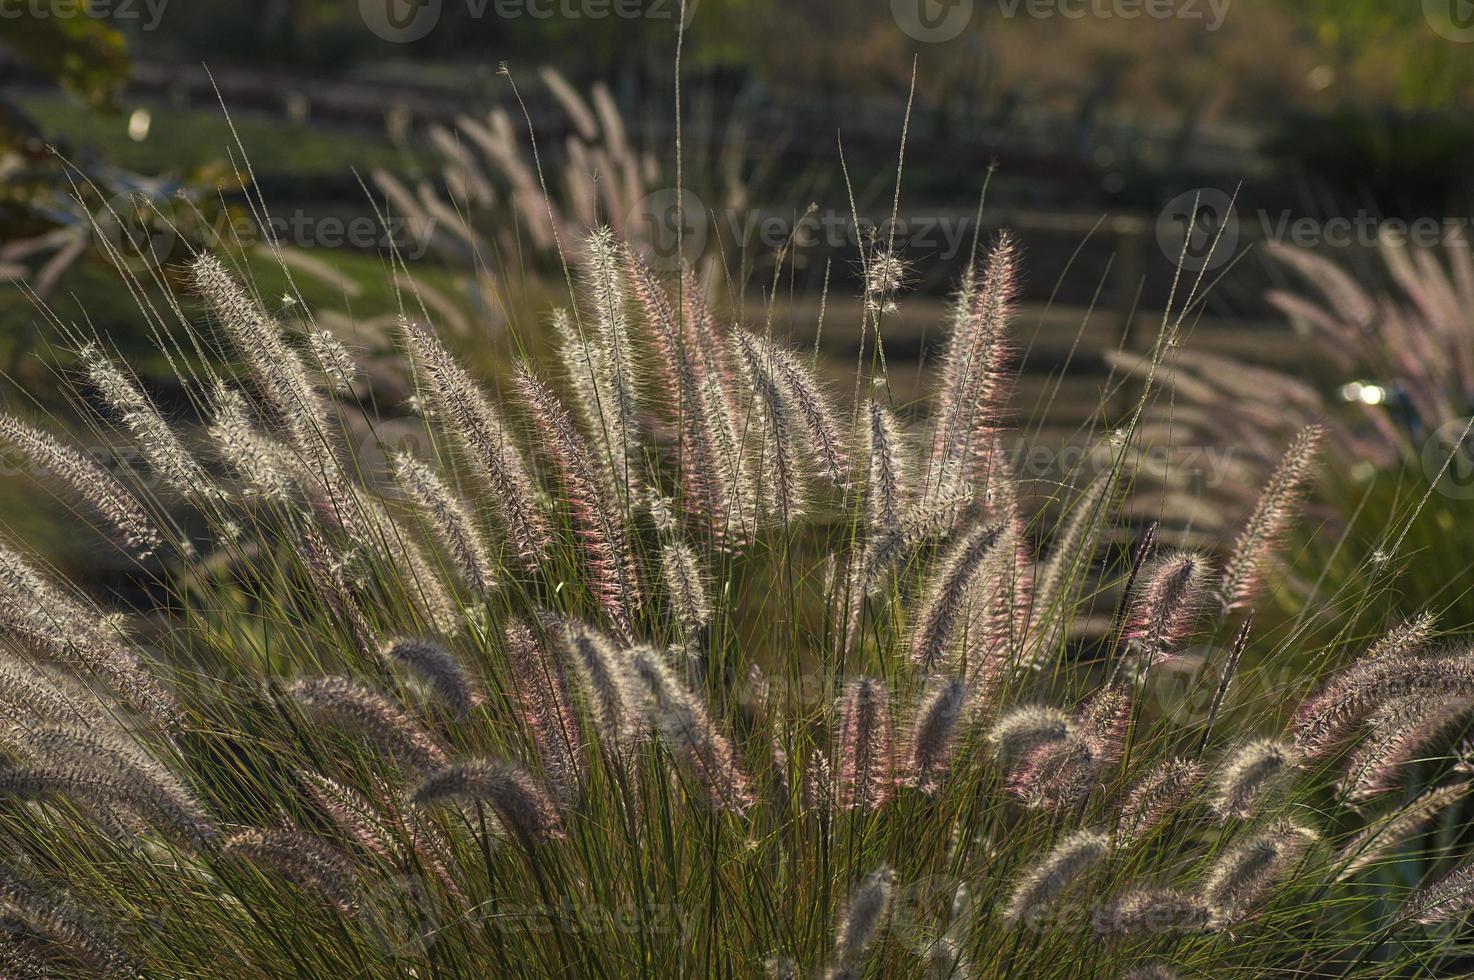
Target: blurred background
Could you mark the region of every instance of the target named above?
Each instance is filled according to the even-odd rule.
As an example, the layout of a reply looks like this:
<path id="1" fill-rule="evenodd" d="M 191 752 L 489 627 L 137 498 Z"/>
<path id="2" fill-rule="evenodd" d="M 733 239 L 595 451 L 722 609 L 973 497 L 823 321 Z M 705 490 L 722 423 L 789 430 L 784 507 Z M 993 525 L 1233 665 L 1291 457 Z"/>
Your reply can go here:
<path id="1" fill-rule="evenodd" d="M 159 397 L 183 411 L 138 306 L 182 295 L 179 272 L 193 250 L 229 250 L 284 318 L 303 314 L 339 333 L 372 362 L 414 282 L 414 303 L 493 374 L 511 351 L 538 347 L 549 307 L 567 294 L 560 251 L 570 257 L 590 225 L 609 222 L 673 270 L 684 258 L 709 274 L 733 316 L 770 317 L 778 330 L 815 343 L 836 379 L 852 373 L 865 288 L 860 256 L 892 250 L 904 263 L 904 284 L 882 332 L 898 402 L 910 401 L 949 296 L 978 241 L 1012 227 L 1025 249 L 1018 416 L 1056 446 L 1083 439 L 1101 401 L 1132 396 L 1115 380 L 1155 336 L 1166 309 L 1186 317 L 1195 349 L 1310 387 L 1307 415 L 1349 400 L 1376 406 L 1400 426 L 1391 455 L 1419 467 L 1419 449 L 1445 420 L 1400 404 L 1402 382 L 1327 354 L 1318 296 L 1273 251 L 1288 244 L 1327 258 L 1368 290 L 1403 288 L 1399 261 L 1388 261 L 1388 237 L 1419 246 L 1417 269 L 1448 268 L 1449 298 L 1474 291 L 1464 238 L 1474 171 L 1474 6 L 1468 0 L 0 0 L 0 368 L 7 372 L 5 401 L 29 411 L 65 412 L 44 400 L 57 324 L 84 323 L 129 356 Z M 1260 461 L 1273 461 L 1280 435 L 1261 432 L 1235 500 L 1251 496 Z M 390 367 L 368 376 L 376 402 L 391 406 L 409 394 Z M 1185 522 L 1210 536 L 1236 514 Z M 1440 407 L 1467 413 L 1467 389 Z M 1258 386 L 1267 375 L 1233 375 L 1233 383 Z M 1199 369 L 1223 384 L 1225 363 Z"/>
<path id="2" fill-rule="evenodd" d="M 1031 253 L 1028 296 L 1080 305 L 1096 294 L 1102 264 L 1116 258 L 1101 301 L 1123 314 L 1133 302 L 1160 309 L 1171 281 L 1169 208 L 1184 193 L 1236 195 L 1234 240 L 1210 258 L 1218 270 L 1298 218 L 1439 219 L 1466 213 L 1474 142 L 1474 12 L 1464 0 L 1010 0 L 701 0 L 689 3 L 682 66 L 685 182 L 706 226 L 690 237 L 727 248 L 732 266 L 745 245 L 749 286 L 812 202 L 820 232 L 795 249 L 801 272 L 853 275 L 856 208 L 862 228 L 889 218 L 904 109 L 915 77 L 898 237 L 922 294 L 944 290 L 967 255 L 977 199 L 990 163 L 998 166 L 983 221 L 1016 227 Z M 140 218 L 126 196 L 142 190 L 160 201 L 187 240 L 190 219 L 248 238 L 263 216 L 246 204 L 255 192 L 280 221 L 277 238 L 356 277 L 385 249 L 380 235 L 349 233 L 357 217 L 439 221 L 434 248 L 408 249 L 413 230 L 386 231 L 424 267 L 457 267 L 452 216 L 467 220 L 481 233 L 507 224 L 523 189 L 501 155 L 530 163 L 529 119 L 556 197 L 575 177 L 621 185 L 629 159 L 642 171 L 595 205 L 600 220 L 641 222 L 609 210 L 674 185 L 676 0 L 3 0 L 0 10 L 1 253 L 7 274 L 28 269 L 43 296 L 90 289 L 86 235 L 67 236 L 68 268 L 44 267 L 78 210 L 61 200 L 82 192 L 117 206 L 102 224 L 120 240 Z M 547 270 L 543 227 L 501 228 L 482 262 L 503 281 Z M 1217 314 L 1261 315 L 1265 270 L 1250 260 L 1214 290 Z M 24 347 L 28 304 L 6 296 L 5 344 Z M 548 83 L 545 67 L 592 113 L 584 119 Z M 451 208 L 410 211 L 394 190 Z M 1061 275 L 1082 244 L 1077 275 Z"/>

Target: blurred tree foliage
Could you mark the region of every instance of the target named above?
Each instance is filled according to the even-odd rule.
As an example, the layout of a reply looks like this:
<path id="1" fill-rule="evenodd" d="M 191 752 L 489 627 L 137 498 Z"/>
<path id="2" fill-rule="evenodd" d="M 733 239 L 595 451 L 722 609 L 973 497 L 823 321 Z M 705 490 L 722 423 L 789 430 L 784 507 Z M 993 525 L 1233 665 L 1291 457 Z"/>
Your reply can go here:
<path id="1" fill-rule="evenodd" d="M 1307 61 L 1335 70 L 1322 85 L 1292 89 L 1294 99 L 1375 102 L 1412 110 L 1469 104 L 1474 97 L 1474 58 L 1469 47 L 1439 35 L 1422 0 L 1233 0 L 1220 30 L 1210 32 L 1197 20 L 1153 21 L 1118 18 L 1006 18 L 991 3 L 978 3 L 967 31 L 950 42 L 918 46 L 897 29 L 888 3 L 857 4 L 850 0 L 688 0 L 688 66 L 735 68 L 763 82 L 838 87 L 857 93 L 906 81 L 914 53 L 923 59 L 922 81 L 942 76 L 949 91 L 959 72 L 980 71 L 990 83 L 1021 76 L 1026 87 L 1058 88 L 1057 67 L 1073 71 L 1085 98 L 1098 98 L 1102 73 L 1127 103 L 1138 106 L 1141 92 L 1190 105 L 1248 102 L 1263 95 L 1256 76 L 1283 95 L 1283 74 Z M 394 44 L 377 37 L 363 23 L 360 0 L 211 0 L 207 3 L 173 3 L 155 30 L 132 37 L 141 53 L 233 60 L 252 65 L 291 64 L 334 71 L 403 59 L 423 61 L 549 61 L 608 78 L 633 69 L 653 79 L 667 73 L 681 0 L 639 0 L 640 17 L 617 16 L 618 5 L 572 0 L 444 0 L 436 29 L 412 44 Z M 126 82 L 128 62 L 123 37 L 109 22 L 92 17 L 24 16 L 7 22 L 5 42 L 93 105 L 108 105 Z M 1261 58 L 1254 70 L 1242 72 L 1238 48 L 1249 39 Z M 1206 96 L 1192 79 L 1213 76 L 1215 91 Z M 1171 60 L 1172 75 L 1164 79 L 1152 66 Z M 1451 19 L 1468 0 L 1447 0 Z M 70 4 L 75 0 L 35 0 L 41 4 Z"/>
<path id="2" fill-rule="evenodd" d="M 1432 18 L 1448 17 L 1448 23 L 1457 26 L 1474 17 L 1474 8 L 1465 0 L 1440 0 L 1426 4 L 1420 0 L 1275 0 L 1312 27 L 1320 47 L 1339 62 L 1337 66 L 1356 87 L 1381 92 L 1389 103 L 1405 109 L 1468 108 L 1474 101 L 1474 51 L 1469 44 L 1454 41 L 1436 31 Z"/>
<path id="3" fill-rule="evenodd" d="M 1385 0 L 1277 0 L 1309 27 L 1324 60 L 1325 108 L 1313 113 L 1304 106 L 1289 105 L 1268 148 L 1347 200 L 1373 205 L 1386 214 L 1435 213 L 1461 204 L 1474 168 L 1474 127 L 1466 114 L 1474 105 L 1474 45 L 1454 40 L 1439 31 L 1460 31 L 1474 10 L 1468 0 L 1390 3 Z"/>
<path id="4" fill-rule="evenodd" d="M 0 94 L 0 281 L 32 275 L 51 283 L 82 251 L 75 243 L 84 240 L 87 233 L 65 195 L 70 179 L 59 159 L 50 150 L 51 136 L 11 100 Z M 66 0 L 36 0 L 9 13 L 2 41 L 37 73 L 52 79 L 94 111 L 116 111 L 129 76 L 130 63 L 124 36 L 102 20 L 78 14 L 76 4 Z"/>
<path id="5" fill-rule="evenodd" d="M 31 117 L 16 99 L 0 92 L 0 282 L 24 280 L 31 295 L 45 301 L 97 268 L 115 277 L 114 263 L 157 263 L 167 276 L 175 273 L 169 261 L 189 243 L 201 241 L 213 228 L 245 219 L 213 189 L 221 185 L 226 172 L 213 161 L 195 166 L 174 166 L 169 177 L 150 177 L 123 169 L 84 141 L 74 142 L 56 128 L 52 116 Z M 9 10 L 0 40 L 35 71 L 75 97 L 89 114 L 115 114 L 121 109 L 131 67 L 128 40 L 113 24 L 71 0 L 30 0 Z M 0 306 L 0 346 L 6 369 L 13 373 L 35 337 L 31 299 L 9 290 Z"/>
<path id="6" fill-rule="evenodd" d="M 75 0 L 33 0 L 12 13 L 20 16 L 7 17 L 3 41 L 36 70 L 57 80 L 63 87 L 94 108 L 114 110 L 129 76 L 129 60 L 124 36 L 103 20 L 77 14 Z"/>
<path id="7" fill-rule="evenodd" d="M 1264 146 L 1270 153 L 1292 162 L 1305 174 L 1339 195 L 1350 205 L 1375 206 L 1381 214 L 1407 216 L 1447 213 L 1459 214 L 1470 187 L 1470 174 L 1474 172 L 1474 126 L 1463 113 L 1389 107 L 1371 107 L 1348 102 L 1327 113 L 1290 112 Z"/>
<path id="8" fill-rule="evenodd" d="M 423 38 L 403 44 L 382 40 L 365 27 L 358 0 L 214 0 L 207 4 L 172 7 L 157 31 L 141 39 L 142 50 L 200 57 L 221 56 L 264 64 L 292 64 L 339 70 L 385 60 L 478 60 L 493 64 L 508 57 L 579 65 L 591 73 L 607 74 L 613 69 L 641 61 L 644 54 L 660 52 L 651 69 L 669 63 L 682 0 L 639 0 L 640 17 L 615 13 L 630 4 L 578 2 L 574 0 L 448 0 L 441 4 L 436 27 Z M 688 23 L 692 25 L 692 57 L 697 60 L 757 65 L 764 52 L 749 28 L 763 24 L 776 0 L 688 0 Z M 363 0 L 388 3 L 409 0 Z"/>

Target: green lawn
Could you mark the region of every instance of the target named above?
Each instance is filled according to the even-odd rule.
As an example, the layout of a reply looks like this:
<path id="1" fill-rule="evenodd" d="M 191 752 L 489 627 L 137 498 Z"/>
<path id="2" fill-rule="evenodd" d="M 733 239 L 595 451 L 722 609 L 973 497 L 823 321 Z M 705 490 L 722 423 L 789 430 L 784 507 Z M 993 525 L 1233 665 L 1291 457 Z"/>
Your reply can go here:
<path id="1" fill-rule="evenodd" d="M 129 114 L 102 115 L 61 94 L 26 93 L 14 101 L 38 123 L 44 132 L 73 148 L 84 147 L 116 165 L 146 174 L 191 170 L 228 160 L 237 147 L 224 111 L 220 107 L 178 108 L 155 102 L 140 102 L 137 107 L 152 115 L 147 137 L 138 142 L 128 136 Z M 303 123 L 247 112 L 233 112 L 231 118 L 257 172 L 303 176 L 348 175 L 355 169 L 363 173 L 380 166 L 403 169 L 429 161 L 429 155 L 393 145 L 386 132 L 321 125 L 309 119 Z"/>

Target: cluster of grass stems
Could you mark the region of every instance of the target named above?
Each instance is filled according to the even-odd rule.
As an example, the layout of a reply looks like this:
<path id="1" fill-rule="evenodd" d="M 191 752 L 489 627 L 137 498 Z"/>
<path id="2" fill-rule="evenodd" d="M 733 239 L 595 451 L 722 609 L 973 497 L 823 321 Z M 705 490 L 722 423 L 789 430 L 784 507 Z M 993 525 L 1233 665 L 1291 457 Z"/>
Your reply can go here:
<path id="1" fill-rule="evenodd" d="M 516 363 L 495 399 L 417 316 L 398 331 L 427 439 L 418 452 L 393 451 L 372 436 L 382 406 L 357 404 L 371 437 L 348 431 L 342 405 L 362 402 L 353 354 L 327 332 L 290 330 L 217 258 L 201 254 L 189 266 L 192 297 L 170 308 L 141 307 L 206 425 L 191 433 L 167 420 L 126 366 L 74 328 L 65 384 L 147 467 L 117 472 L 22 419 L 0 419 L 0 440 L 65 491 L 80 519 L 137 557 L 155 584 L 149 609 L 110 609 L 60 580 L 15 540 L 0 546 L 1 956 L 6 976 L 564 977 L 1423 976 L 1460 963 L 1459 917 L 1474 904 L 1474 879 L 1447 824 L 1467 788 L 1449 741 L 1474 701 L 1474 654 L 1438 638 L 1430 616 L 1303 652 L 1295 628 L 1259 637 L 1251 623 L 1314 478 L 1319 428 L 1297 435 L 1238 531 L 1214 554 L 1177 550 L 1122 522 L 1123 467 L 1154 385 L 1100 442 L 1112 464 L 1030 504 L 1004 452 L 1017 246 L 1005 234 L 961 281 L 927 403 L 891 404 L 880 341 L 900 268 L 882 249 L 871 255 L 855 398 L 835 399 L 817 379 L 812 355 L 726 321 L 694 274 L 661 275 L 606 229 L 576 246 L 568 308 L 552 313 L 557 361 Z M 1270 693 L 1242 683 L 1241 663 L 1302 664 Z M 1166 695 L 1156 677 L 1209 651 L 1193 688 Z M 1169 319 L 1150 357 L 1157 365 L 1181 339 Z"/>

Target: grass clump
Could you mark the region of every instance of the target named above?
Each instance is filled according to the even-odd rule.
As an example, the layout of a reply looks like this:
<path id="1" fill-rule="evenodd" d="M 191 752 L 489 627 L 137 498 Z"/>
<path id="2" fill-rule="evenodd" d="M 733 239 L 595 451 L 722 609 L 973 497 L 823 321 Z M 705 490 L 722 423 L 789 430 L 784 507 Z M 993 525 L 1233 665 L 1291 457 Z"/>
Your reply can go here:
<path id="1" fill-rule="evenodd" d="M 1426 621 L 1374 645 L 1350 637 L 1318 652 L 1326 670 L 1247 697 L 1235 672 L 1246 644 L 1264 661 L 1296 652 L 1296 629 L 1256 637 L 1247 624 L 1315 471 L 1316 428 L 1297 437 L 1223 556 L 1157 549 L 1120 522 L 1124 467 L 1150 392 L 1099 447 L 1111 463 L 1039 506 L 1023 493 L 1002 449 L 1016 247 L 1007 236 L 964 282 L 929 406 L 891 405 L 883 383 L 841 408 L 798 351 L 724 322 L 691 273 L 667 281 L 610 232 L 587 240 L 582 285 L 558 317 L 558 368 L 519 362 L 501 399 L 492 397 L 428 324 L 407 316 L 398 330 L 427 440 L 414 456 L 348 436 L 350 406 L 372 434 L 376 407 L 353 402 L 351 354 L 285 329 L 220 261 L 200 256 L 190 271 L 204 316 L 182 306 L 156 328 L 164 354 L 219 352 L 183 384 L 212 422 L 201 437 L 177 433 L 95 341 L 81 362 L 114 426 L 160 473 L 104 483 L 71 466 L 52 469 L 126 547 L 160 553 L 150 607 L 121 613 L 57 581 L 15 545 L 0 552 L 4 771 L 0 771 L 0 897 L 9 919 L 4 954 L 64 975 L 246 976 L 1351 976 L 1427 975 L 1456 957 L 1438 924 L 1470 906 L 1468 875 L 1407 874 L 1458 863 L 1422 832 L 1463 797 L 1447 744 L 1449 713 L 1474 700 L 1474 653 L 1434 644 Z M 1209 646 L 1208 702 L 1165 697 L 1153 679 L 1194 645 Z M 68 460 L 60 444 L 16 427 L 47 459 Z M 394 460 L 387 480 L 362 467 L 367 447 Z M 864 309 L 866 336 L 877 334 L 889 297 Z M 1317 685 L 1295 716 L 1276 711 Z M 884 382 L 879 357 L 860 381 Z M 1169 323 L 1152 359 L 1176 343 Z"/>

